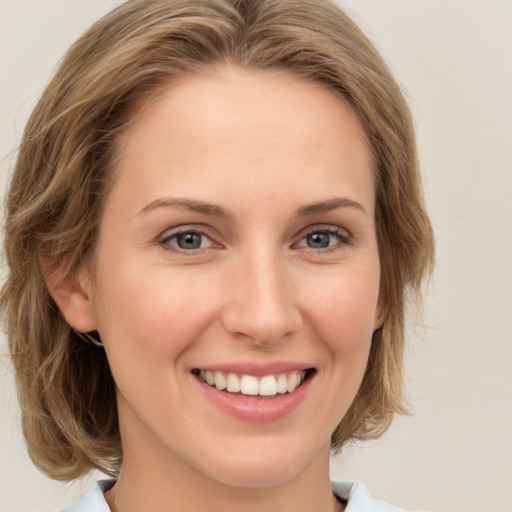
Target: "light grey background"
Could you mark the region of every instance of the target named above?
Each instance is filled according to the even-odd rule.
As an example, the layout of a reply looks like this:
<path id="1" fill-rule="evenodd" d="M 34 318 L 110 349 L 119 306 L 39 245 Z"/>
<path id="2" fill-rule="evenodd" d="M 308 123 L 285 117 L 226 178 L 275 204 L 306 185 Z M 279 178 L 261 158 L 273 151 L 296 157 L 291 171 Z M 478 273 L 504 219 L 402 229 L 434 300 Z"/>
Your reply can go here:
<path id="1" fill-rule="evenodd" d="M 512 42 L 512 2 L 508 0 L 340 0 L 386 56 L 404 88 L 416 119 L 427 197 L 438 241 L 438 261 L 426 306 L 424 325 L 414 325 L 410 332 L 408 355 L 408 381 L 414 409 L 412 417 L 398 418 L 382 441 L 351 447 L 331 465 L 333 478 L 365 482 L 375 496 L 405 507 L 441 511 L 512 511 Z M 4 188 L 23 125 L 63 51 L 90 23 L 120 2 L 112 0 L 0 0 L 0 185 Z M 20 434 L 19 416 L 9 363 L 5 357 L 0 358 L 0 512 L 49 512 L 67 505 L 88 489 L 97 475 L 85 482 L 65 485 L 45 479 L 29 462 Z M 4 338 L 0 339 L 0 353 L 7 351 Z"/>

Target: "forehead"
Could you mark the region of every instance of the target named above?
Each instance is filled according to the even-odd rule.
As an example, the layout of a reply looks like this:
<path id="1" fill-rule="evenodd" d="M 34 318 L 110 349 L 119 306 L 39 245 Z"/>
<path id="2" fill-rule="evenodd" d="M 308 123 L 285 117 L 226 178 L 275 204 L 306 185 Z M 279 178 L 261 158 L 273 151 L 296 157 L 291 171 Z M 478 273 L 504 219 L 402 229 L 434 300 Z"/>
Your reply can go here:
<path id="1" fill-rule="evenodd" d="M 212 73 L 187 76 L 171 84 L 156 97 L 147 102 L 118 140 L 117 149 L 122 185 L 130 185 L 143 194 L 145 190 L 154 194 L 157 187 L 165 188 L 194 186 L 198 180 L 206 184 L 223 179 L 227 182 L 243 179 L 256 191 L 258 182 L 271 180 L 277 188 L 289 186 L 291 179 L 306 180 L 312 193 L 327 183 L 329 177 L 341 170 L 344 177 L 357 177 L 358 187 L 373 189 L 373 162 L 366 136 L 356 115 L 344 100 L 318 83 L 306 81 L 284 71 L 249 71 L 225 66 Z"/>
<path id="2" fill-rule="evenodd" d="M 195 129 L 201 124 L 208 130 L 208 122 L 214 121 L 217 128 L 236 126 L 240 128 L 264 129 L 268 131 L 272 128 L 290 131 L 297 127 L 296 120 L 300 118 L 314 124 L 318 134 L 323 135 L 322 124 L 314 123 L 321 120 L 325 123 L 327 110 L 331 112 L 331 121 L 337 120 L 338 127 L 342 124 L 353 132 L 354 137 L 366 137 L 356 115 L 341 95 L 329 89 L 322 83 L 305 79 L 285 70 L 250 70 L 229 66 L 223 66 L 201 73 L 184 75 L 166 85 L 162 84 L 150 97 L 135 106 L 136 114 L 130 128 L 124 132 L 125 136 L 136 130 L 146 129 L 147 123 L 156 120 L 155 111 L 159 111 L 168 122 L 173 115 L 173 121 L 183 127 L 187 127 L 189 121 L 195 122 Z M 218 137 L 222 135 L 222 130 L 218 129 L 207 133 Z M 248 130 L 238 132 L 239 138 L 252 135 Z M 348 129 L 343 135 L 348 136 Z M 269 136 L 276 134 L 270 131 Z"/>

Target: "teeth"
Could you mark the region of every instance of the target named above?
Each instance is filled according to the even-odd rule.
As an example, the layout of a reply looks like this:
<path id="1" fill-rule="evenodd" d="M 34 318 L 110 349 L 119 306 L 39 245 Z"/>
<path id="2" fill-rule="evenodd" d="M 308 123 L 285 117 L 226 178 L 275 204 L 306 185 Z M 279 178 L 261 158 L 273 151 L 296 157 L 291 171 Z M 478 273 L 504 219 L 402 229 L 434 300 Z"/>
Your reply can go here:
<path id="1" fill-rule="evenodd" d="M 297 379 L 298 381 L 298 377 L 296 373 L 294 372 L 288 377 L 287 386 L 287 390 L 288 392 L 292 392 L 296 388 L 298 384 Z"/>
<path id="2" fill-rule="evenodd" d="M 241 387 L 240 380 L 237 375 L 233 374 L 234 373 L 229 373 L 227 377 L 227 391 L 230 392 L 236 393 L 241 391 Z"/>
<path id="3" fill-rule="evenodd" d="M 218 371 L 214 373 L 214 377 L 215 387 L 219 390 L 224 390 L 226 387 L 226 380 L 223 373 Z"/>
<path id="4" fill-rule="evenodd" d="M 258 379 L 256 377 L 248 375 L 243 375 L 241 379 L 240 390 L 242 394 L 251 395 L 258 395 L 259 391 Z"/>
<path id="5" fill-rule="evenodd" d="M 278 378 L 277 380 L 276 387 L 277 393 L 281 393 L 282 394 L 287 392 L 287 378 L 285 374 L 281 374 Z"/>
<path id="6" fill-rule="evenodd" d="M 259 394 L 263 396 L 272 396 L 277 394 L 277 385 L 276 378 L 272 375 L 262 377 L 259 383 Z"/>
<path id="7" fill-rule="evenodd" d="M 224 390 L 231 393 L 240 393 L 251 396 L 274 396 L 278 394 L 290 393 L 296 390 L 304 380 L 306 371 L 293 371 L 288 374 L 270 375 L 264 376 L 260 378 L 250 375 L 238 375 L 234 373 L 225 374 L 224 372 L 216 371 L 214 372 L 201 370 L 199 373 L 200 380 L 221 391 Z"/>

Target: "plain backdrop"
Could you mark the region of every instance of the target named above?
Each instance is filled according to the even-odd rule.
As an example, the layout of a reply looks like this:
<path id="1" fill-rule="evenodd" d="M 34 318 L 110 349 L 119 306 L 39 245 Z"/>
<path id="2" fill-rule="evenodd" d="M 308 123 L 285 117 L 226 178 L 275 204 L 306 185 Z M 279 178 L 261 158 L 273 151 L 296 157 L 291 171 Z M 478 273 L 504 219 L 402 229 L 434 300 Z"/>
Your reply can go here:
<path id="1" fill-rule="evenodd" d="M 332 465 L 333 479 L 364 481 L 374 495 L 407 508 L 442 511 L 512 512 L 512 52 L 512 2 L 508 0 L 340 0 L 380 49 L 403 87 L 416 119 L 427 199 L 437 237 L 437 267 L 428 294 L 423 322 L 412 326 L 408 336 L 407 379 L 414 410 L 412 416 L 397 418 L 388 434 L 379 442 L 350 446 Z M 111 0 L 0 0 L 0 186 L 4 189 L 24 123 L 61 55 L 73 40 L 95 20 L 120 2 Z M 78 483 L 65 485 L 45 478 L 31 465 L 20 434 L 19 415 L 8 359 L 0 357 L 0 512 L 51 512 L 71 503 L 91 486 L 98 475 Z M 7 351 L 4 337 L 0 338 L 0 353 Z"/>

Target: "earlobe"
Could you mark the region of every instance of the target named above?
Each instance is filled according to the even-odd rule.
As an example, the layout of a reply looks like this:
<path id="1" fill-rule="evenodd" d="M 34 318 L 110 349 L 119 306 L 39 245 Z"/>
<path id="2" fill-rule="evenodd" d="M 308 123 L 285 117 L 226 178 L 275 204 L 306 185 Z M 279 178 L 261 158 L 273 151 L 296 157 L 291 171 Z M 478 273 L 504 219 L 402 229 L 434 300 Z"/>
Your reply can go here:
<path id="1" fill-rule="evenodd" d="M 379 304 L 376 311 L 374 322 L 374 331 L 380 328 L 383 324 L 386 317 L 386 312 L 384 308 L 380 302 L 379 303 Z"/>
<path id="2" fill-rule="evenodd" d="M 89 273 L 84 266 L 68 272 L 62 277 L 62 264 L 58 262 L 43 270 L 45 278 L 50 294 L 56 303 L 67 322 L 71 327 L 80 332 L 89 332 L 97 329 L 96 322 L 92 300 L 92 291 Z"/>

